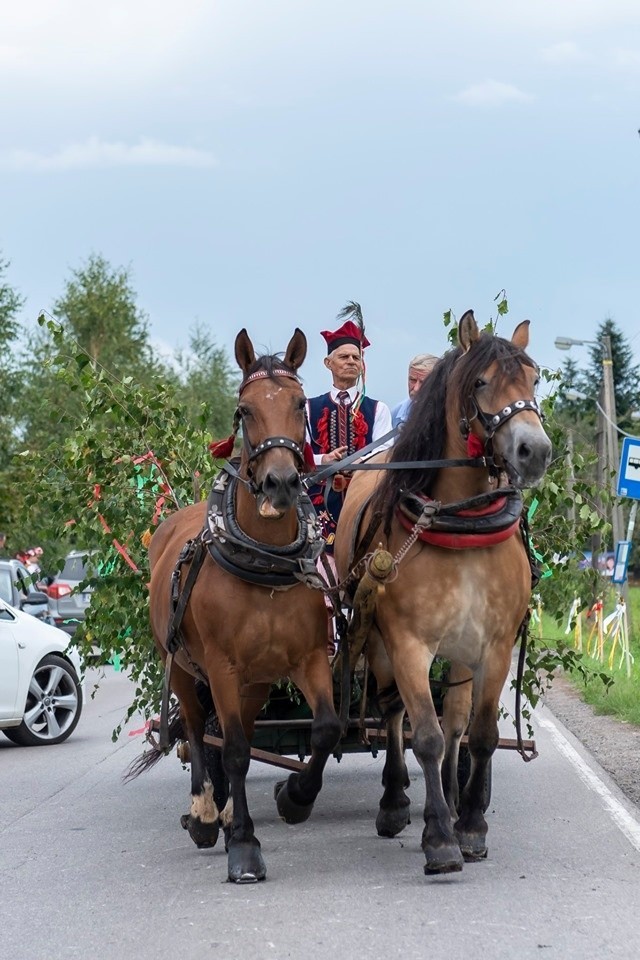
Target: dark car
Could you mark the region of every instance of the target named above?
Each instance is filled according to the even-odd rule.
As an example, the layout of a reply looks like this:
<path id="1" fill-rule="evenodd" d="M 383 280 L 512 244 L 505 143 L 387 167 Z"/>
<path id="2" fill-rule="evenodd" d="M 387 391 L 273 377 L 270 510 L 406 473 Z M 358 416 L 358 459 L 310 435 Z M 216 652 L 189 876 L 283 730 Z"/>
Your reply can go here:
<path id="1" fill-rule="evenodd" d="M 50 617 L 47 594 L 39 590 L 37 586 L 32 582 L 31 575 L 24 564 L 16 559 L 0 559 L 0 598 L 13 607 L 49 623 Z"/>
<path id="2" fill-rule="evenodd" d="M 64 567 L 59 574 L 53 578 L 47 589 L 49 611 L 56 626 L 73 635 L 79 623 L 85 619 L 87 609 L 90 603 L 92 590 L 90 587 L 80 590 L 81 583 L 93 574 L 90 562 L 90 555 L 88 551 L 77 550 L 69 553 L 65 559 Z"/>

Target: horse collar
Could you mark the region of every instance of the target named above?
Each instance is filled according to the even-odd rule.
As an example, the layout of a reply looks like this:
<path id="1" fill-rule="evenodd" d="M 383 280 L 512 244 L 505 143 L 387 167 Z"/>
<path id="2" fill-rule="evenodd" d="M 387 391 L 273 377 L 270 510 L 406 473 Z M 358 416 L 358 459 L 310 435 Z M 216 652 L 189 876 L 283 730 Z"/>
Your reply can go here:
<path id="1" fill-rule="evenodd" d="M 247 582 L 271 588 L 287 589 L 301 582 L 311 587 L 321 588 L 322 582 L 316 570 L 315 562 L 325 546 L 314 509 L 308 497 L 304 494 L 299 497 L 296 506 L 298 521 L 298 535 L 292 543 L 284 546 L 262 543 L 251 538 L 239 527 L 235 515 L 235 488 L 240 479 L 235 474 L 223 468 L 214 482 L 207 505 L 207 518 L 203 534 L 209 552 L 216 563 L 228 572 Z"/>
<path id="2" fill-rule="evenodd" d="M 513 487 L 506 487 L 447 505 L 423 496 L 407 494 L 402 498 L 396 510 L 396 518 L 405 529 L 412 530 L 420 522 L 419 539 L 432 545 L 450 549 L 463 549 L 492 546 L 509 538 L 519 529 L 522 513 L 522 499 L 519 490 Z"/>

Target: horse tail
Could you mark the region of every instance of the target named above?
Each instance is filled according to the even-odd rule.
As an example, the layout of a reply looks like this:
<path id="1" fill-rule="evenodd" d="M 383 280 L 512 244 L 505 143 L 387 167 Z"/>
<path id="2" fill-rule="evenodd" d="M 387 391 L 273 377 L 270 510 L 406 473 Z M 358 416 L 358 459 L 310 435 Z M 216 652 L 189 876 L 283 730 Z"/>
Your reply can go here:
<path id="1" fill-rule="evenodd" d="M 179 705 L 175 704 L 170 711 L 168 729 L 168 742 L 166 750 L 162 750 L 155 747 L 145 751 L 128 766 L 123 776 L 123 782 L 128 783 L 154 766 L 163 757 L 168 753 L 179 740 L 185 740 L 184 728 L 179 713 Z"/>

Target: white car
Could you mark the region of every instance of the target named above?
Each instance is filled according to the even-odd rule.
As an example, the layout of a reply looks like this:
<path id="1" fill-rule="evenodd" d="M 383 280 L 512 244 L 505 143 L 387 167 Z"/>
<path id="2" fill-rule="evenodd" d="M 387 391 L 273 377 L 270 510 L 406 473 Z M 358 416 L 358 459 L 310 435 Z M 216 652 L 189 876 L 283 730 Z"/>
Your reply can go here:
<path id="1" fill-rule="evenodd" d="M 81 660 L 67 633 L 16 609 L 0 599 L 0 730 L 14 743 L 25 746 L 60 744 L 69 737 L 79 721 L 83 704 L 83 691 L 80 678 L 82 669 Z"/>

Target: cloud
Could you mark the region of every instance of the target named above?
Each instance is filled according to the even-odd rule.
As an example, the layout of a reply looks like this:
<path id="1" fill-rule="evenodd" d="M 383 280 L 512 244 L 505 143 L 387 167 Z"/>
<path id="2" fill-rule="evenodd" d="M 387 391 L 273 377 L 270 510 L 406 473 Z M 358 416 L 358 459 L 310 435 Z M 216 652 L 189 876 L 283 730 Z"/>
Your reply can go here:
<path id="1" fill-rule="evenodd" d="M 577 43 L 573 41 L 563 41 L 544 48 L 541 50 L 541 55 L 544 60 L 556 65 L 564 65 L 585 62 L 588 58 L 585 52 L 581 50 Z"/>
<path id="2" fill-rule="evenodd" d="M 531 101 L 533 97 L 513 85 L 489 79 L 478 84 L 473 85 L 456 94 L 453 99 L 470 105 L 487 106 L 499 105 L 509 102 L 526 102 Z"/>
<path id="3" fill-rule="evenodd" d="M 612 65 L 622 70 L 640 70 L 640 49 L 617 48 L 612 51 L 611 60 Z"/>
<path id="4" fill-rule="evenodd" d="M 207 168 L 216 165 L 216 160 L 211 153 L 193 148 L 168 144 L 150 139 L 142 139 L 136 144 L 103 141 L 95 136 L 83 142 L 69 144 L 50 154 L 20 149 L 0 151 L 0 168 L 31 172 L 38 172 L 121 167 L 140 167 L 161 166 Z"/>

